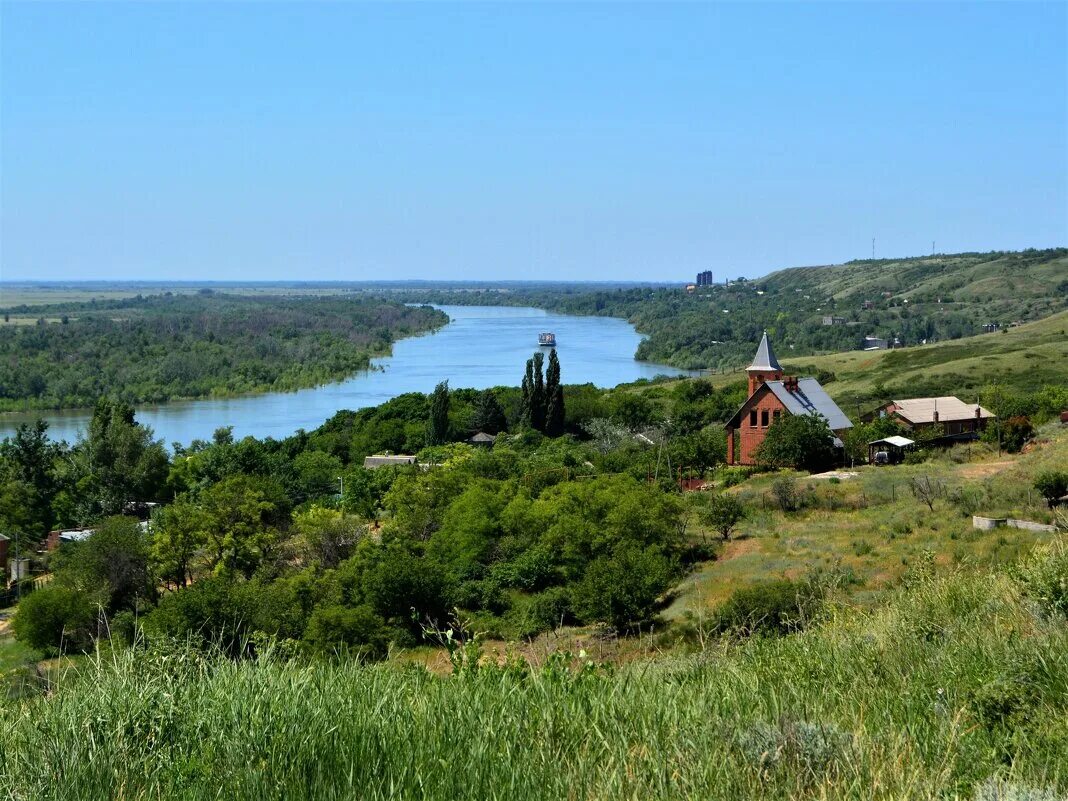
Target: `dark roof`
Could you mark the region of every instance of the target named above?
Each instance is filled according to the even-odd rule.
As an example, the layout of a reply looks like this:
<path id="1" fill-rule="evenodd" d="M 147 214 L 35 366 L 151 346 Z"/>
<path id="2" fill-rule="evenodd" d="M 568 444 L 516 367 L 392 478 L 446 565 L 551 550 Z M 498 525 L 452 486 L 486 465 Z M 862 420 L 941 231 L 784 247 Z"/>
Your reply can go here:
<path id="1" fill-rule="evenodd" d="M 767 382 L 758 387 L 750 397 L 727 423 L 725 427 L 736 428 L 740 422 L 740 417 L 750 400 L 765 387 L 777 397 L 790 414 L 818 414 L 826 419 L 833 432 L 853 427 L 849 419 L 828 395 L 815 378 L 798 378 L 796 391 L 790 391 L 783 381 L 773 381 Z"/>
<path id="2" fill-rule="evenodd" d="M 767 332 L 765 331 L 759 344 L 758 348 L 751 364 L 747 369 L 749 371 L 755 370 L 776 371 L 782 372 L 782 368 L 775 356 L 770 344 L 768 337 Z"/>
<path id="3" fill-rule="evenodd" d="M 491 443 L 495 442 L 496 436 L 482 432 L 478 432 L 469 439 L 468 442 L 473 443 Z"/>

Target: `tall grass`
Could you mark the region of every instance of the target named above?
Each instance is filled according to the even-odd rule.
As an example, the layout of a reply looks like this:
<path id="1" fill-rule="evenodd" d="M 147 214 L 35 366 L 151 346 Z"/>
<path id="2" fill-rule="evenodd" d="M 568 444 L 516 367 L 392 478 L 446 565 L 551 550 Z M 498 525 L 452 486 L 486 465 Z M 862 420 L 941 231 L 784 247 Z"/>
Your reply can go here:
<path id="1" fill-rule="evenodd" d="M 883 605 L 871 611 L 835 609 L 820 626 L 791 637 L 718 644 L 709 650 L 613 669 L 552 662 L 546 668 L 489 667 L 444 678 L 397 665 L 363 666 L 350 661 L 307 663 L 272 658 L 237 663 L 184 650 L 118 652 L 71 676 L 50 695 L 5 704 L 0 711 L 0 792 L 15 799 L 576 799 L 842 799 L 1060 798 L 1068 789 L 1068 629 L 1058 611 L 1024 596 L 1015 580 L 1000 572 L 935 578 L 919 573 Z"/>

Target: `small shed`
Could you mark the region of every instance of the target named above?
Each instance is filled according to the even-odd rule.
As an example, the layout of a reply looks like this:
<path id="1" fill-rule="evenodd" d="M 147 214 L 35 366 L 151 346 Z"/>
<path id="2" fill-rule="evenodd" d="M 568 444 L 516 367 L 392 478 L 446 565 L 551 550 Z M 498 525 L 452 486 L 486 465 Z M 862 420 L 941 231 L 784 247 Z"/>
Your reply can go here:
<path id="1" fill-rule="evenodd" d="M 888 454 L 888 462 L 892 464 L 899 463 L 904 459 L 904 454 L 915 445 L 915 441 L 902 436 L 895 435 L 868 443 L 869 453 L 869 463 L 875 463 L 875 457 L 877 453 L 884 452 Z"/>
<path id="2" fill-rule="evenodd" d="M 468 443 L 474 446 L 485 447 L 487 448 L 492 447 L 496 439 L 495 435 L 490 434 L 480 431 L 467 440 Z"/>

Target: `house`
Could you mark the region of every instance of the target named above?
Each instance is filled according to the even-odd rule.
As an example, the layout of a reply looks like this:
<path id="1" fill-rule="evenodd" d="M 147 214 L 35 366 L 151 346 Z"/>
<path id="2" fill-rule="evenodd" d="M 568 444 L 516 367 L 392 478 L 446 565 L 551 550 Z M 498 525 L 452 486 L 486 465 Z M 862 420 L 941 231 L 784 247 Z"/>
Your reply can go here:
<path id="1" fill-rule="evenodd" d="M 845 318 L 838 316 L 822 316 L 822 325 L 824 326 L 843 325 L 845 322 Z"/>
<path id="2" fill-rule="evenodd" d="M 370 456 L 364 457 L 363 467 L 367 469 L 375 469 L 386 466 L 409 465 L 416 463 L 416 457 L 413 455 L 401 455 L 379 454 Z"/>
<path id="3" fill-rule="evenodd" d="M 975 439 L 981 431 L 985 429 L 988 420 L 995 417 L 991 412 L 976 404 L 967 404 L 953 396 L 894 400 L 865 416 L 867 420 L 891 416 L 903 424 L 911 431 L 922 431 L 938 425 L 942 426 L 944 435 L 960 439 Z"/>
<path id="4" fill-rule="evenodd" d="M 851 422 L 828 395 L 815 378 L 784 377 L 782 368 L 775 356 L 765 331 L 752 362 L 748 369 L 748 398 L 725 426 L 727 433 L 727 464 L 754 465 L 756 451 L 764 439 L 770 426 L 784 415 L 799 414 L 816 414 L 825 418 L 835 435 L 839 436 L 853 426 Z"/>
<path id="5" fill-rule="evenodd" d="M 78 529 L 58 530 L 50 531 L 45 541 L 45 546 L 47 551 L 55 551 L 62 543 L 76 542 L 80 542 L 89 538 L 95 533 L 95 529 L 87 528 L 82 528 Z"/>
<path id="6" fill-rule="evenodd" d="M 874 308 L 874 302 L 870 300 L 865 300 L 862 304 L 862 309 L 866 310 L 870 310 Z"/>
<path id="7" fill-rule="evenodd" d="M 492 447 L 496 439 L 495 435 L 485 433 L 480 431 L 468 439 L 467 442 L 474 446 L 487 447 Z"/>
<path id="8" fill-rule="evenodd" d="M 866 351 L 888 349 L 889 343 L 887 339 L 870 336 L 864 338 L 862 349 Z"/>
<path id="9" fill-rule="evenodd" d="M 984 333 L 993 333 L 999 331 L 1001 327 L 999 323 L 991 323 L 983 324 L 982 329 Z"/>

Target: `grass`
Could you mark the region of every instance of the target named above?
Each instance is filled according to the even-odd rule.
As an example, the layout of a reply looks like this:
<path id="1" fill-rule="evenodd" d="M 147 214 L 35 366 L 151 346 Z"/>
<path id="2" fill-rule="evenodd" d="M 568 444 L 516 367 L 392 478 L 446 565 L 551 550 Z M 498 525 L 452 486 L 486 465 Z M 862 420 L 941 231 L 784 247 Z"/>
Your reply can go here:
<path id="1" fill-rule="evenodd" d="M 1044 428 L 1028 454 L 999 456 L 982 444 L 963 446 L 921 464 L 890 467 L 856 467 L 857 478 L 834 483 L 794 473 L 807 501 L 805 508 L 789 514 L 778 510 L 771 488 L 777 475 L 758 475 L 732 489 L 751 511 L 715 561 L 707 562 L 683 581 L 664 617 L 670 621 L 708 614 L 736 589 L 767 578 L 796 577 L 812 571 L 838 572 L 850 581 L 850 591 L 858 600 L 871 600 L 895 585 L 909 568 L 930 555 L 939 566 L 1011 564 L 1053 535 L 1014 529 L 978 530 L 972 527 L 971 515 L 1010 516 L 1050 523 L 1050 512 L 1032 484 L 1037 473 L 1068 464 L 1068 430 L 1055 423 Z M 928 478 L 942 490 L 932 510 L 911 494 L 910 483 L 916 478 Z M 696 536 L 714 536 L 697 528 Z"/>
<path id="2" fill-rule="evenodd" d="M 51 695 L 6 703 L 0 721 L 0 791 L 12 798 L 59 799 L 354 799 L 869 799 L 973 799 L 980 787 L 1003 782 L 1038 799 L 1060 797 L 1068 788 L 1068 631 L 1063 620 L 1047 620 L 1021 593 L 1021 585 L 1004 573 L 956 571 L 939 579 L 918 571 L 913 580 L 874 609 L 828 608 L 825 619 L 798 635 L 736 643 L 717 641 L 703 650 L 610 670 L 560 658 L 541 669 L 490 666 L 441 678 L 414 667 L 360 666 L 351 660 L 311 664 L 272 658 L 237 663 L 183 651 L 117 652 L 61 679 Z"/>

